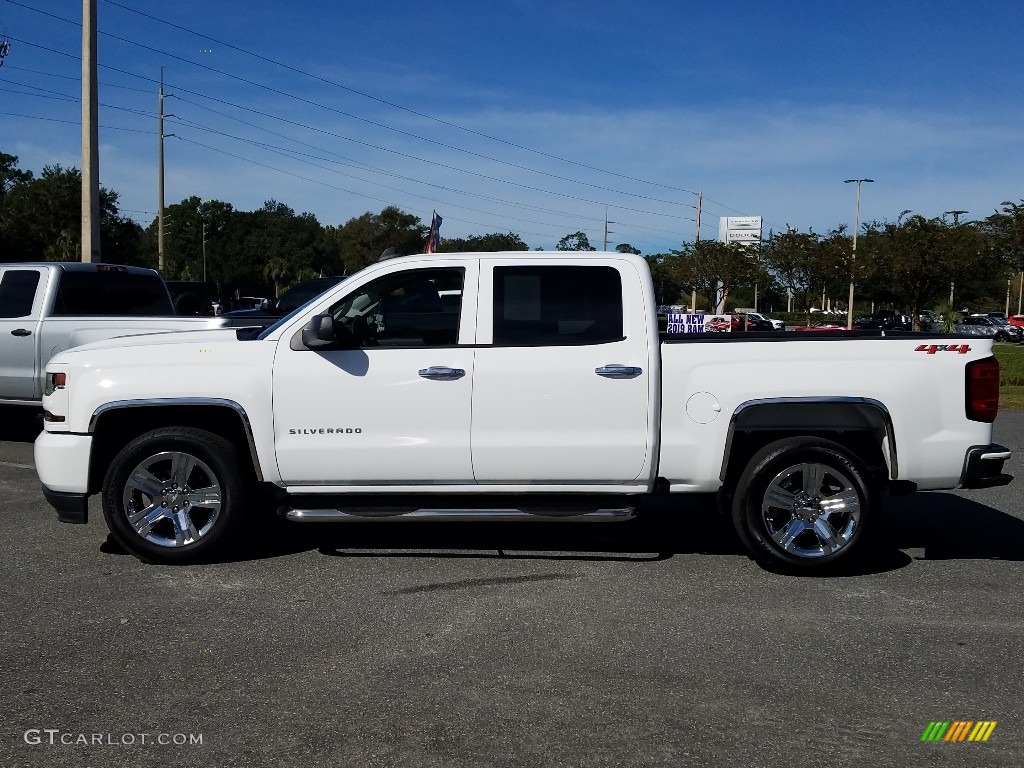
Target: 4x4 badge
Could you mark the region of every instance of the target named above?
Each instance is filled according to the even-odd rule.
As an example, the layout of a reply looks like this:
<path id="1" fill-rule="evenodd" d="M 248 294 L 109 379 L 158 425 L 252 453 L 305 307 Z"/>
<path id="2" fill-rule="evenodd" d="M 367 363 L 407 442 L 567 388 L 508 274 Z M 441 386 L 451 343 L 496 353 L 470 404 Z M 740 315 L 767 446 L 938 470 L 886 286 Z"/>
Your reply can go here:
<path id="1" fill-rule="evenodd" d="M 917 352 L 925 352 L 928 354 L 934 354 L 940 351 L 956 352 L 960 354 L 967 354 L 970 350 L 970 346 L 966 344 L 938 345 L 927 345 L 921 344 L 914 350 Z"/>

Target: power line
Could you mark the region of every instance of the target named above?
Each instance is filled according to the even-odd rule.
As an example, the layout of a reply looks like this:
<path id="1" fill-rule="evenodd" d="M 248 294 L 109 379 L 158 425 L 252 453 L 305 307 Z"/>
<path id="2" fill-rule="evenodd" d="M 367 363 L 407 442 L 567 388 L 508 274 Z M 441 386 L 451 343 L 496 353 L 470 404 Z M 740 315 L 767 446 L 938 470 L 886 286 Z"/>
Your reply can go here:
<path id="1" fill-rule="evenodd" d="M 387 100 L 276 60 L 269 57 L 243 48 L 119 3 L 112 0 L 106 0 L 107 3 L 157 22 L 188 33 L 293 72 L 300 74 L 390 107 L 490 140 L 509 146 L 590 170 L 611 175 L 627 180 L 659 187 L 673 191 L 696 194 L 691 190 L 630 176 L 569 159 L 561 156 L 539 150 L 488 134 Z"/>
<path id="2" fill-rule="evenodd" d="M 683 220 L 693 220 L 676 214 L 649 211 L 606 201 L 598 201 L 571 194 L 552 191 L 503 178 L 461 168 L 437 161 L 424 158 L 350 137 L 273 114 L 187 89 L 181 86 L 171 85 L 175 90 L 186 93 L 237 109 L 335 138 L 408 159 L 484 179 L 532 191 L 564 198 L 599 206 L 607 205 L 613 208 L 643 214 Z M 690 205 L 658 200 L 654 198 L 644 198 L 674 206 L 695 207 Z M 117 71 L 155 82 L 150 78 L 114 68 Z M 72 58 L 79 58 L 63 52 L 53 51 Z M 207 69 L 211 68 L 196 64 Z"/>
<path id="3" fill-rule="evenodd" d="M 1 115 L 53 122 L 79 126 L 81 126 L 81 121 L 67 120 L 9 112 L 0 112 Z M 116 130 L 139 133 L 152 134 L 154 131 L 116 126 L 102 125 L 97 126 L 103 129 Z"/>
<path id="4" fill-rule="evenodd" d="M 293 155 L 297 154 L 327 162 L 333 161 L 305 153 L 296 153 L 291 150 L 236 136 L 196 124 L 191 121 L 179 119 L 177 123 L 186 127 L 219 135 L 256 146 L 268 151 L 302 162 L 318 169 L 377 186 L 392 191 L 430 201 L 435 206 L 443 205 L 492 216 L 497 215 L 507 220 L 554 227 L 563 225 L 553 223 L 521 218 L 474 208 L 447 200 L 430 197 L 327 167 Z M 393 174 L 387 174 L 406 180 L 422 184 L 458 194 L 480 197 L 506 204 L 516 204 L 511 202 L 472 193 Z M 577 219 L 597 221 L 598 217 L 539 209 L 549 213 L 555 213 L 571 219 Z M 622 226 L 634 226 L 626 222 L 621 222 Z M 669 230 L 660 230 L 664 232 L 676 233 Z"/>
<path id="5" fill-rule="evenodd" d="M 80 76 L 72 76 L 13 66 L 8 66 L 5 71 L 8 70 L 26 72 L 51 77 L 72 80 L 78 83 L 82 82 Z M 100 86 L 134 91 L 147 94 L 151 94 L 150 90 L 125 86 L 107 82 L 101 82 Z"/>
<path id="6" fill-rule="evenodd" d="M 687 207 L 695 207 L 686 204 L 608 187 L 567 177 L 497 158 L 426 137 L 344 111 L 247 78 L 242 77 L 142 43 L 108 32 L 100 31 L 103 36 L 141 48 L 259 88 L 322 109 L 380 128 L 447 149 L 510 167 L 599 190 L 669 205 L 683 205 Z M 10 0 L 6 0 L 11 3 L 72 25 L 81 26 L 76 21 Z"/>

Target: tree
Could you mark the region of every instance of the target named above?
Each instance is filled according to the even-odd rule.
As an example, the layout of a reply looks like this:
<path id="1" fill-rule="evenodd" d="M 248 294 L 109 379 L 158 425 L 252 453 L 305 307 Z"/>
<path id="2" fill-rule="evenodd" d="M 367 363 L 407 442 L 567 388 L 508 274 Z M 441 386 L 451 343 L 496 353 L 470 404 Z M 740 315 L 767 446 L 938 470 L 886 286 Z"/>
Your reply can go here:
<path id="1" fill-rule="evenodd" d="M 732 290 L 740 286 L 751 285 L 763 275 L 757 249 L 741 244 L 727 244 L 714 241 L 702 241 L 685 244 L 680 252 L 679 273 L 682 283 L 690 285 L 710 300 L 716 309 L 723 308 Z"/>
<path id="2" fill-rule="evenodd" d="M 587 235 L 581 231 L 567 235 L 560 240 L 556 246 L 556 250 L 561 251 L 595 251 L 596 249 L 590 245 Z"/>
<path id="3" fill-rule="evenodd" d="M 338 251 L 346 273 L 351 273 L 377 261 L 383 252 L 390 248 L 401 254 L 421 253 L 425 245 L 428 227 L 423 225 L 418 216 L 406 213 L 393 205 L 383 209 L 380 214 L 367 213 L 351 219 L 341 226 L 328 228 L 328 236 L 333 242 Z"/>
<path id="4" fill-rule="evenodd" d="M 32 172 L 17 169 L 18 157 L 0 152 L 0 200 L 1 202 L 6 194 L 18 184 L 22 184 L 32 180 Z"/>
<path id="5" fill-rule="evenodd" d="M 58 260 L 76 260 L 80 258 L 81 216 L 81 174 L 79 170 L 58 165 L 46 166 L 38 178 L 15 169 L 10 155 L 1 155 L 0 184 L 5 190 L 0 198 L 0 242 L 4 247 L 3 256 L 8 261 Z M 115 263 L 137 263 L 142 256 L 139 250 L 141 230 L 133 221 L 118 216 L 117 193 L 105 188 L 100 189 L 100 205 L 101 254 L 104 261 Z"/>
<path id="6" fill-rule="evenodd" d="M 917 329 L 921 310 L 932 306 L 947 294 L 951 280 L 961 284 L 973 274 L 983 273 L 992 261 L 990 248 L 980 229 L 972 224 L 951 225 L 940 218 L 927 218 L 904 210 L 896 221 L 870 225 L 859 242 L 864 244 L 864 252 L 873 258 L 876 295 L 911 313 Z"/>
<path id="7" fill-rule="evenodd" d="M 628 243 L 621 243 L 617 245 L 615 250 L 620 253 L 628 254 L 641 255 L 641 251 Z"/>
<path id="8" fill-rule="evenodd" d="M 529 247 L 517 234 L 511 232 L 507 233 L 494 233 L 470 236 L 466 238 L 443 238 L 437 252 L 455 253 L 460 252 L 488 252 L 511 251 L 528 251 Z"/>
<path id="9" fill-rule="evenodd" d="M 848 240 L 844 234 L 844 228 L 840 227 L 823 236 L 812 231 L 802 233 L 792 230 L 785 233 L 770 233 L 762 248 L 762 257 L 765 270 L 792 296 L 795 306 L 801 311 L 806 312 L 810 323 L 810 310 L 818 298 L 831 287 L 834 292 L 842 279 L 848 280 Z"/>
<path id="10" fill-rule="evenodd" d="M 1001 211 L 996 211 L 981 223 L 982 228 L 990 240 L 994 257 L 1019 279 L 1024 278 L 1024 198 L 1018 203 L 1003 201 Z M 1018 283 L 1018 293 L 1021 288 Z"/>

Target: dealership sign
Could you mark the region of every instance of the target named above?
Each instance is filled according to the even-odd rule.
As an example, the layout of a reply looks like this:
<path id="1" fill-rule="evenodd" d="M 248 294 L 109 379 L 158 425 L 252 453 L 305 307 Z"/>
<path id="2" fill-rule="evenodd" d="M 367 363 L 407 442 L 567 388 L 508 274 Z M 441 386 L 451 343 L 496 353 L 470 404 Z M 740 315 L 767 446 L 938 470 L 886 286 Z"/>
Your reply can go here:
<path id="1" fill-rule="evenodd" d="M 738 217 L 720 217 L 719 241 L 725 243 L 757 243 L 761 242 L 762 224 L 762 216 L 740 216 Z"/>

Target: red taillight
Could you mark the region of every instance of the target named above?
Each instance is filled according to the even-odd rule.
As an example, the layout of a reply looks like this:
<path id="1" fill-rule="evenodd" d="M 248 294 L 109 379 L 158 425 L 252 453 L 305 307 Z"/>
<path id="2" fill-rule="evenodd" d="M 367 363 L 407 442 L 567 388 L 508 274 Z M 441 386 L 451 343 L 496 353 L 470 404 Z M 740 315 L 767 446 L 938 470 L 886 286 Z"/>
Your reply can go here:
<path id="1" fill-rule="evenodd" d="M 966 364 L 966 415 L 968 419 L 981 422 L 991 423 L 995 420 L 998 409 L 1000 376 L 999 371 L 999 363 L 995 357 L 989 357 Z"/>

